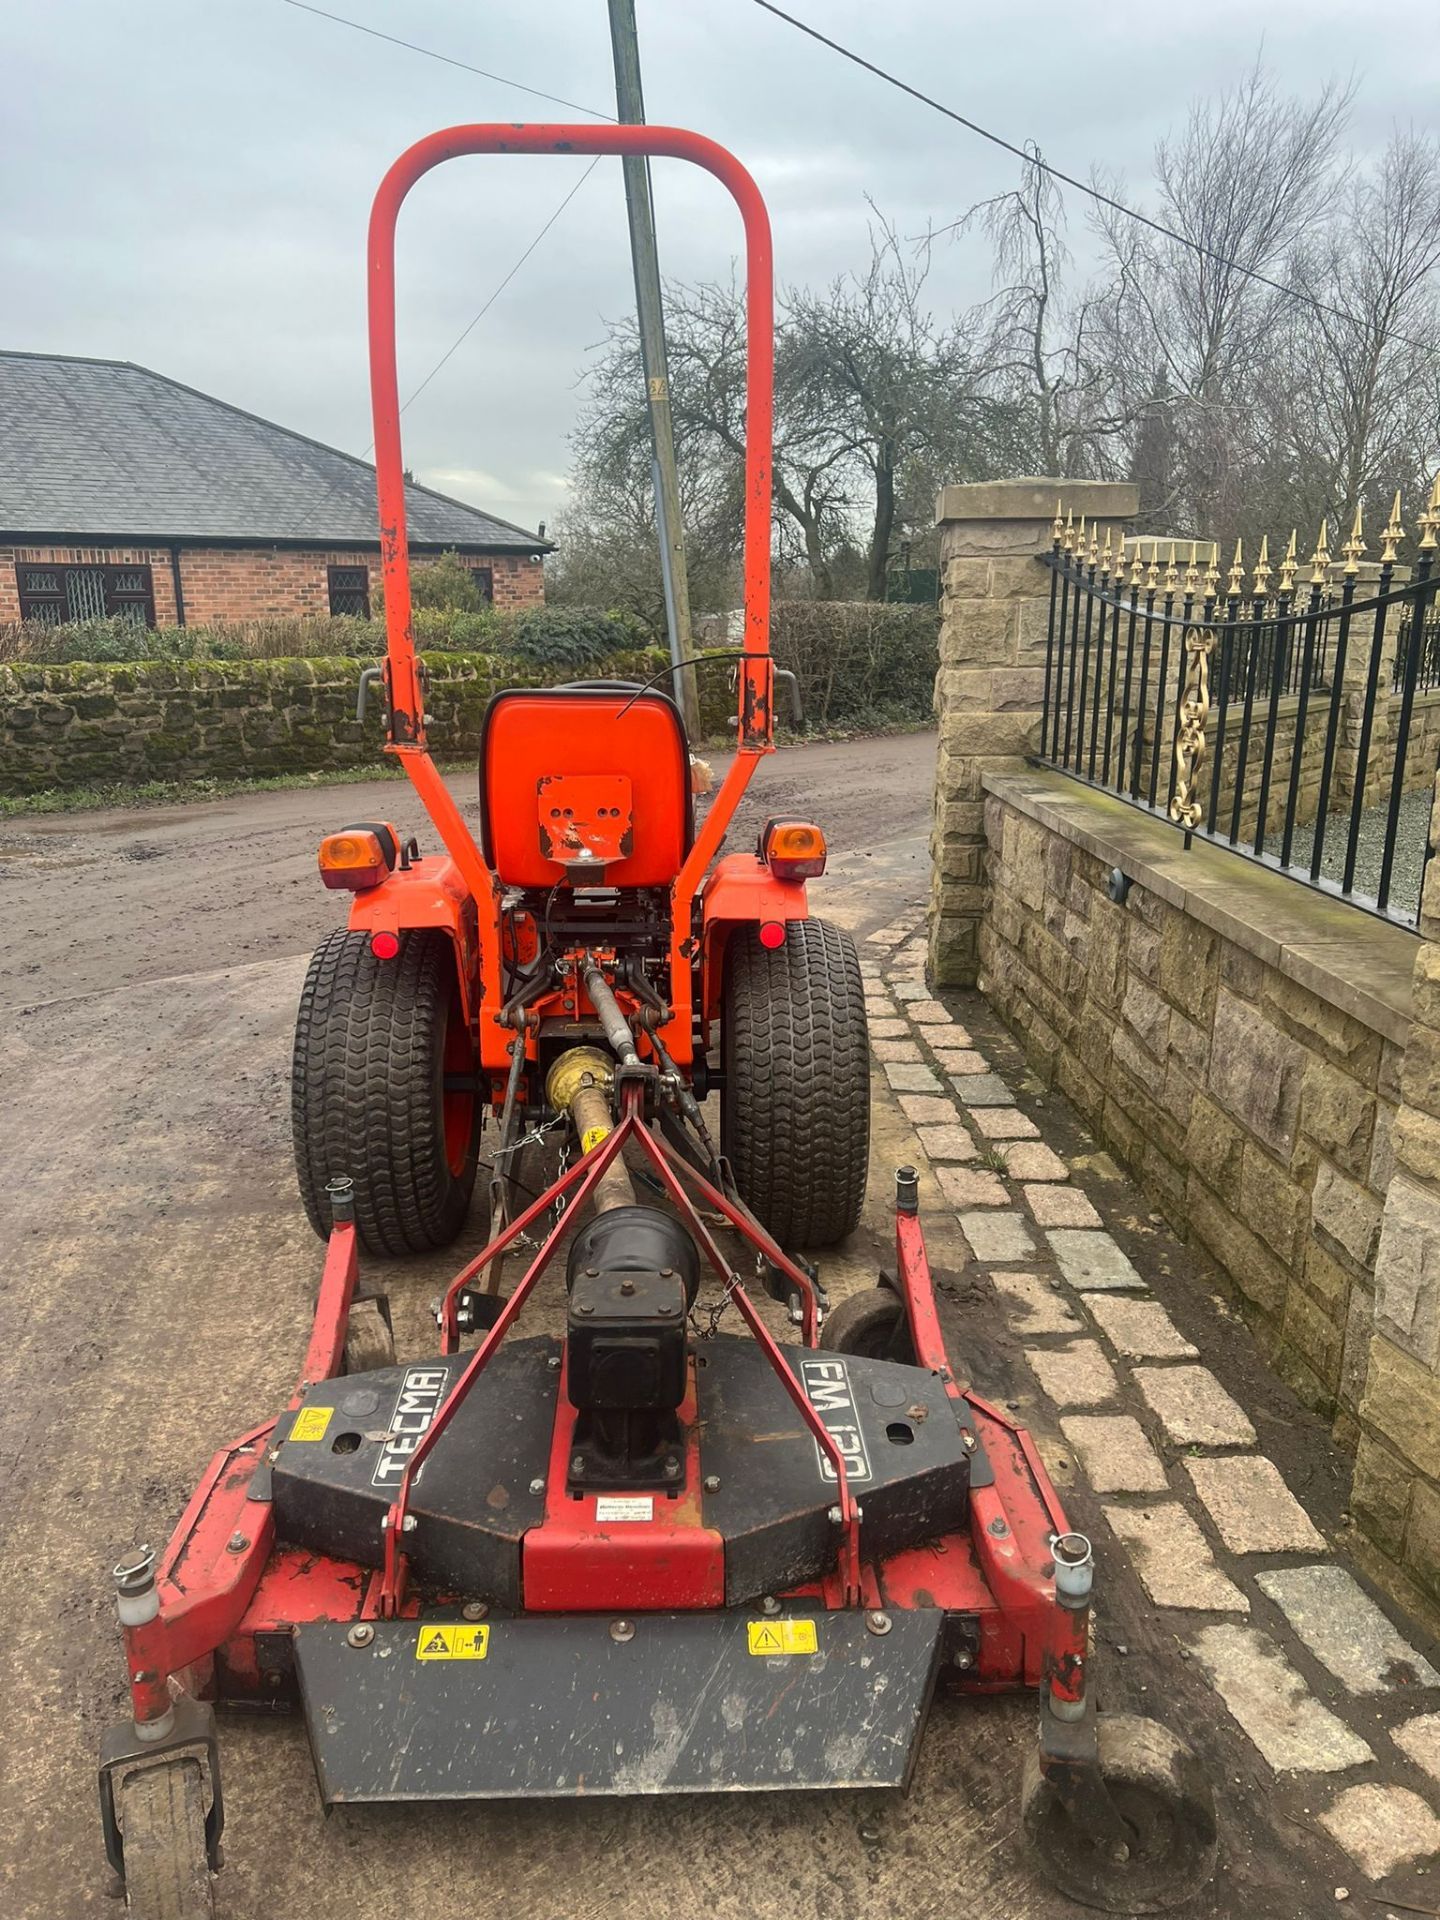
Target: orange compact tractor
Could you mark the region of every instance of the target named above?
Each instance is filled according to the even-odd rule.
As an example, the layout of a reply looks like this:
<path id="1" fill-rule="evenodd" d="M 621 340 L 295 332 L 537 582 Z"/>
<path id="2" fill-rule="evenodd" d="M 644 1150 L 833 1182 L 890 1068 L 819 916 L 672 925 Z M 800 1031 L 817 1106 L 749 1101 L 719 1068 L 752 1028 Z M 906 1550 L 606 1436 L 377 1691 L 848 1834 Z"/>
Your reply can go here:
<path id="1" fill-rule="evenodd" d="M 1035 1689 L 1039 1731 L 1021 1798 L 1042 1867 L 1075 1899 L 1138 1915 L 1186 1898 L 1210 1868 L 1216 1832 L 1206 1783 L 1183 1745 L 1154 1722 L 1097 1714 L 1089 1681 L 1090 1543 L 1071 1530 L 1028 1435 L 966 1385 L 943 1340 L 910 1168 L 896 1172 L 895 1267 L 834 1309 L 800 1253 L 837 1243 L 858 1225 L 868 1171 L 868 1057 L 862 980 L 849 936 L 808 915 L 807 882 L 824 872 L 825 840 L 814 823 L 772 818 L 748 851 L 720 852 L 737 803 L 772 737 L 777 672 L 769 647 L 772 265 L 766 212 L 752 179 L 729 153 L 690 132 L 646 127 L 465 126 L 424 139 L 392 166 L 375 201 L 369 243 L 372 382 L 388 646 L 383 688 L 388 742 L 431 817 L 438 851 L 384 822 L 354 823 L 321 843 L 323 880 L 353 895 L 348 924 L 315 953 L 303 990 L 294 1054 L 294 1142 L 303 1204 L 327 1248 L 309 1344 L 289 1403 L 216 1455 L 162 1554 L 140 1547 L 115 1569 L 133 1712 L 102 1746 L 99 1788 L 107 1851 L 133 1911 L 154 1920 L 208 1914 L 224 1816 L 213 1703 L 301 1710 L 324 1803 L 906 1785 L 936 1690 Z M 426 752 L 425 675 L 413 645 L 395 358 L 393 263 L 396 217 L 410 187 L 443 159 L 492 152 L 667 155 L 699 163 L 729 188 L 744 218 L 748 283 L 745 618 L 734 760 L 698 821 L 690 750 L 675 703 L 655 686 L 594 682 L 499 693 L 489 705 L 479 759 L 479 844 Z M 443 1247 L 465 1230 L 483 1155 L 490 1231 L 438 1302 L 439 1352 L 397 1363 L 385 1297 L 359 1288 L 359 1252 L 391 1256 Z M 551 1315 L 510 1338 L 525 1303 L 548 1273 L 564 1280 Z M 779 1342 L 748 1288 L 769 1291 L 793 1337 Z M 537 1194 L 516 1176 L 528 1172 L 554 1152 L 559 1171 Z M 718 1141 L 703 1114 L 719 1093 Z"/>

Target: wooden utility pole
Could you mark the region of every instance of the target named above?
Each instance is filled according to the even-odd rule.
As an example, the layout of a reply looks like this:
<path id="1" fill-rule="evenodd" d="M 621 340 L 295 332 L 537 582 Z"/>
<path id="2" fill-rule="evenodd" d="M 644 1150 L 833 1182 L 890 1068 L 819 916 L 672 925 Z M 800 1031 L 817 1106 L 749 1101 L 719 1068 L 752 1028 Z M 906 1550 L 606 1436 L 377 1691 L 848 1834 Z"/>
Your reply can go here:
<path id="1" fill-rule="evenodd" d="M 681 667 L 694 657 L 685 551 L 670 400 L 661 289 L 648 160 L 641 156 L 624 156 L 623 164 L 643 369 L 646 380 L 654 459 L 656 507 L 675 695 L 692 740 L 699 736 L 698 693 L 695 670 Z M 618 115 L 621 123 L 642 124 L 645 118 L 641 82 L 634 0 L 608 0 Z"/>

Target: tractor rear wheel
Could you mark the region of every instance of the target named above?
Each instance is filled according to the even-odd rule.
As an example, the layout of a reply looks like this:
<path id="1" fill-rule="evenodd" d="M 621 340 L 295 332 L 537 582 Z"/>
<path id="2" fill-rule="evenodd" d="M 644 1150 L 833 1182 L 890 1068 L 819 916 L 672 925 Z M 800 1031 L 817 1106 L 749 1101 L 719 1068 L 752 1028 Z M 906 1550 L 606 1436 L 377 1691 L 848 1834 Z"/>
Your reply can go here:
<path id="1" fill-rule="evenodd" d="M 735 929 L 726 953 L 722 1029 L 723 1066 L 722 1145 L 746 1203 L 782 1247 L 815 1248 L 833 1245 L 856 1229 L 863 1205 L 869 1156 L 869 1056 L 863 986 L 854 945 L 847 933 L 819 920 L 789 921 L 782 946 L 766 949 L 753 926 Z"/>
<path id="2" fill-rule="evenodd" d="M 397 958 L 377 961 L 365 933 L 337 930 L 315 951 L 302 991 L 293 1055 L 292 1122 L 295 1158 L 302 1201 L 313 1229 L 324 1238 L 332 1227 L 327 1182 L 342 1175 L 352 1180 L 357 1233 L 366 1251 L 395 1256 L 439 1248 L 454 1240 L 465 1224 L 476 1174 L 481 1116 L 473 1048 L 463 1017 L 452 945 L 443 933 L 424 929 L 402 932 Z"/>

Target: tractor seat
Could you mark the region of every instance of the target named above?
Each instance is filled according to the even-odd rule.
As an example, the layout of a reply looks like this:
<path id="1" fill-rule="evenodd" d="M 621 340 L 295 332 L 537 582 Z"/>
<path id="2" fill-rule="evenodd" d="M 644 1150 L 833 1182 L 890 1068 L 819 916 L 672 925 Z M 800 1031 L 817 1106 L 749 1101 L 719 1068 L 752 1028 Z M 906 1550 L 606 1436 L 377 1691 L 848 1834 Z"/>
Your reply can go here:
<path id="1" fill-rule="evenodd" d="M 479 767 L 482 848 L 486 862 L 504 885 L 533 889 L 556 886 L 667 887 L 677 874 L 694 836 L 688 743 L 679 710 L 666 694 L 623 682 L 594 680 L 541 689 L 505 689 L 491 699 L 482 726 Z"/>

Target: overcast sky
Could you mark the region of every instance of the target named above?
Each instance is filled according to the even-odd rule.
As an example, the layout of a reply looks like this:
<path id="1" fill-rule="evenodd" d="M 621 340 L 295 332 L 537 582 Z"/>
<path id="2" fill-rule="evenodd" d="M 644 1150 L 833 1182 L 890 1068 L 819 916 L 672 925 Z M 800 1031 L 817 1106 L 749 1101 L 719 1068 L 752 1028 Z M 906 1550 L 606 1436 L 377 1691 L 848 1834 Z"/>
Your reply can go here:
<path id="1" fill-rule="evenodd" d="M 9 0 L 0 117 L 0 346 L 130 359 L 356 454 L 369 442 L 362 253 L 370 197 L 389 160 L 419 135 L 451 122 L 569 117 L 543 102 L 270 0 Z M 1266 61 L 1299 92 L 1352 72 L 1359 84 L 1349 143 L 1362 160 L 1398 121 L 1433 128 L 1440 120 L 1440 45 L 1433 0 L 1393 0 L 1383 10 L 1351 0 L 1205 0 L 1023 8 L 949 0 L 791 0 L 791 10 L 969 115 L 1082 177 L 1099 165 L 1144 195 L 1153 145 L 1198 93 L 1224 86 L 1256 58 L 1263 21 Z M 907 235 L 1013 183 L 1015 162 L 763 13 L 751 0 L 637 0 L 648 117 L 697 128 L 733 148 L 756 175 L 772 209 L 779 278 L 823 283 L 864 259 L 868 193 Z M 619 162 L 606 159 L 405 420 L 406 458 L 422 480 L 530 527 L 564 506 L 568 443 L 587 354 L 632 300 Z M 587 163 L 551 158 L 458 160 L 415 190 L 401 224 L 401 385 L 406 394 L 430 370 L 519 257 Z M 325 0 L 332 11 L 604 112 L 614 110 L 605 0 Z M 655 170 L 663 269 L 685 279 L 728 273 L 739 227 L 721 188 L 669 161 Z M 988 289 L 989 259 L 978 237 L 939 247 L 931 284 L 938 307 L 962 306 Z M 1073 238 L 1083 250 L 1084 203 L 1070 207 Z"/>

